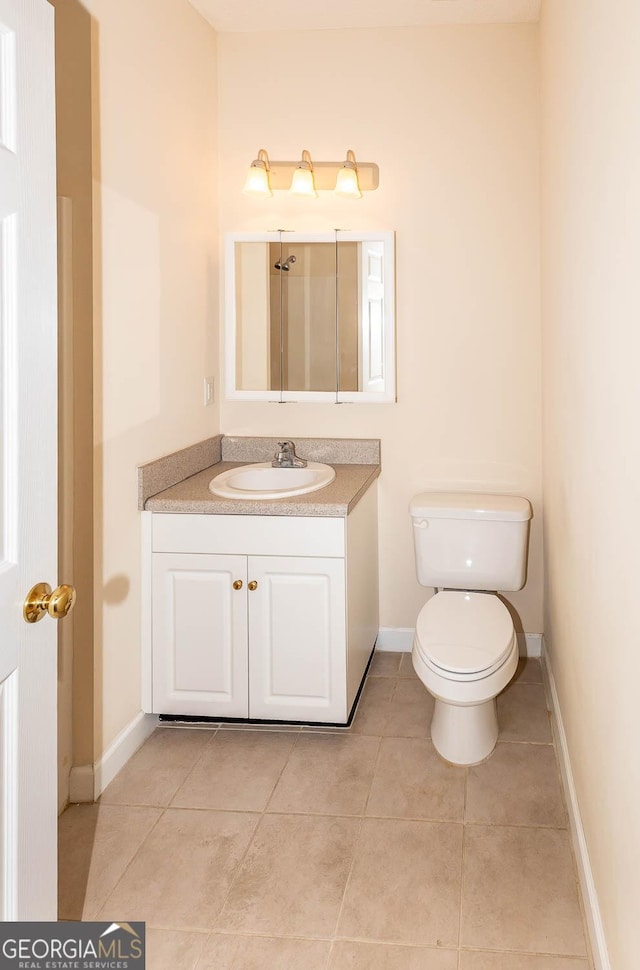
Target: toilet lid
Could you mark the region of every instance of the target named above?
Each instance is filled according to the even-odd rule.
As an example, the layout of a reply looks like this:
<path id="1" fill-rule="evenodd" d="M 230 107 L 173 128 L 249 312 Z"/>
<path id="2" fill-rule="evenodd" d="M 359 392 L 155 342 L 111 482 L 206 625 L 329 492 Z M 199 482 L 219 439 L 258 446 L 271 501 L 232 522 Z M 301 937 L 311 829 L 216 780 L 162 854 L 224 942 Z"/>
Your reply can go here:
<path id="1" fill-rule="evenodd" d="M 416 633 L 421 649 L 431 662 L 443 670 L 461 674 L 478 673 L 498 665 L 506 658 L 512 647 L 514 631 L 512 619 L 506 607 L 495 595 L 460 591 L 444 591 L 435 595 L 422 609 L 418 617 Z"/>

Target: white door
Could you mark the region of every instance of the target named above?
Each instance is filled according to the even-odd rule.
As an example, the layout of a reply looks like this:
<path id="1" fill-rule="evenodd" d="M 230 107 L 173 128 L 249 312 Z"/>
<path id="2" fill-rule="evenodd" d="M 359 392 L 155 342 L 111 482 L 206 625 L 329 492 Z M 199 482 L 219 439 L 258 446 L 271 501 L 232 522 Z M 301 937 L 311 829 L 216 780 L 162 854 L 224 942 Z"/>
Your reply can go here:
<path id="1" fill-rule="evenodd" d="M 57 787 L 56 746 L 57 627 L 50 617 L 29 626 L 22 617 L 23 602 L 32 585 L 42 581 L 56 586 L 57 562 L 56 219 L 53 8 L 44 0 L 0 0 L 0 787 L 0 915 L 3 920 L 57 919 L 56 869 Z"/>
<path id="2" fill-rule="evenodd" d="M 152 557 L 153 643 L 153 713 L 247 718 L 248 712 L 246 557 L 199 554 L 154 553 Z"/>
<path id="3" fill-rule="evenodd" d="M 278 557 L 248 557 L 249 643 L 249 715 L 255 718 L 344 723 L 348 714 L 346 705 L 345 592 L 344 559 L 327 558 Z"/>

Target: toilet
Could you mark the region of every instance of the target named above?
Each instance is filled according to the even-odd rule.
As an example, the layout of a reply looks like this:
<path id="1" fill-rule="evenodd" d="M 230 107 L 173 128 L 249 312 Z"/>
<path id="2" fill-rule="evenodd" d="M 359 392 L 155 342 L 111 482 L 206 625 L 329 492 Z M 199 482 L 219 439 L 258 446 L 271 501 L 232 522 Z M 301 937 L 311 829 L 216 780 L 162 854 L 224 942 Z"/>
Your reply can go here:
<path id="1" fill-rule="evenodd" d="M 425 604 L 418 615 L 412 652 L 413 666 L 423 684 L 436 700 L 430 732 L 435 748 L 444 759 L 458 765 L 474 765 L 489 756 L 496 745 L 498 730 L 495 698 L 513 678 L 518 662 L 518 645 L 511 614 L 495 591 L 518 591 L 525 584 L 531 504 L 523 497 L 470 493 L 424 492 L 410 500 L 417 576 L 420 585 L 437 588 L 436 595 Z"/>

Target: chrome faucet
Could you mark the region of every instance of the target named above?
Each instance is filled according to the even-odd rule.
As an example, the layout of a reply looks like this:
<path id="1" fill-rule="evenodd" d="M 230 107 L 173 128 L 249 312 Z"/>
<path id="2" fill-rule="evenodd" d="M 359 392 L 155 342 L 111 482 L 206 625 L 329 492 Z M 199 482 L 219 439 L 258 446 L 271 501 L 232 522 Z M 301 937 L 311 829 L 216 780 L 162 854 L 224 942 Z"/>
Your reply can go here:
<path id="1" fill-rule="evenodd" d="M 278 449 L 272 462 L 272 467 L 291 468 L 302 468 L 307 466 L 307 461 L 296 456 L 295 451 L 295 444 L 291 441 L 278 442 Z"/>

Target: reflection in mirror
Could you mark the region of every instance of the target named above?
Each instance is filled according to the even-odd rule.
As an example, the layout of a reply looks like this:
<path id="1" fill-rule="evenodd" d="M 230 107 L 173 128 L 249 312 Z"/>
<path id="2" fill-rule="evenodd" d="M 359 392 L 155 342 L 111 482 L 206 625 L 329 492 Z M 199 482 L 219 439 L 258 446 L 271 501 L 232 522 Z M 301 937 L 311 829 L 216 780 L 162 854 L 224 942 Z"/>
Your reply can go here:
<path id="1" fill-rule="evenodd" d="M 338 231 L 330 234 L 270 233 L 259 235 L 232 234 L 227 243 L 227 397 L 258 400 L 331 400 L 335 401 L 394 400 L 393 233 L 361 234 Z"/>

